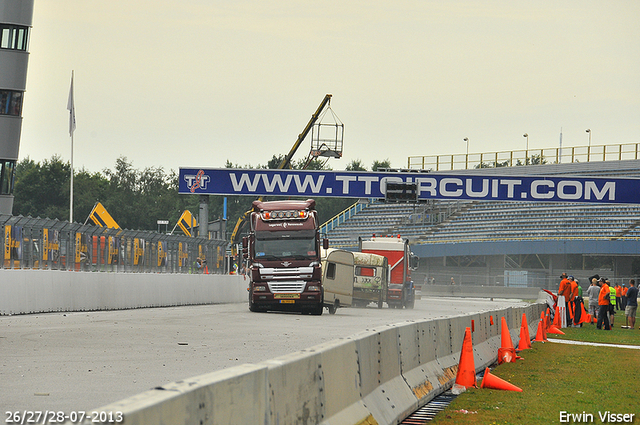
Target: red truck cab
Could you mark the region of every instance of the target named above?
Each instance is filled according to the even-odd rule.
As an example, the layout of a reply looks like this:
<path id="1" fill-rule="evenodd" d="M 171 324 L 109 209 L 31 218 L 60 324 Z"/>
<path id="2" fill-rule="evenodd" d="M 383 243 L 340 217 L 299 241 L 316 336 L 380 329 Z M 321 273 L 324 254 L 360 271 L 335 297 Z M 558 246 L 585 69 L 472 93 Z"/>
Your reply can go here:
<path id="1" fill-rule="evenodd" d="M 315 200 L 310 199 L 305 201 L 275 201 L 265 202 L 258 200 L 253 202 L 250 218 L 250 235 L 243 238 L 243 257 L 247 263 L 247 269 L 250 279 L 249 290 L 249 310 L 254 311 L 265 311 L 270 310 L 293 311 L 317 315 L 321 315 L 323 310 L 323 292 L 321 274 L 319 226 L 315 206 Z M 324 240 L 322 245 L 328 245 L 328 241 Z"/>
<path id="2" fill-rule="evenodd" d="M 417 269 L 417 257 L 414 256 L 410 249 L 408 240 L 397 237 L 378 237 L 374 235 L 372 238 L 365 240 L 359 238 L 359 249 L 361 252 L 381 255 L 387 258 L 390 270 L 388 288 L 386 301 L 390 308 L 414 308 L 416 294 L 415 287 L 411 278 L 411 271 Z"/>

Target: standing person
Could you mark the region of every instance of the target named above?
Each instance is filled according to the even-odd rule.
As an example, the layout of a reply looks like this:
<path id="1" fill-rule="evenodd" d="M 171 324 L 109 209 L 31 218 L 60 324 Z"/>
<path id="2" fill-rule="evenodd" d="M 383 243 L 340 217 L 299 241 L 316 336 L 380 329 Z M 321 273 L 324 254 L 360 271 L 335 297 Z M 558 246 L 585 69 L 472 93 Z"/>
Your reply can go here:
<path id="1" fill-rule="evenodd" d="M 577 327 L 579 322 L 579 315 L 577 299 L 579 295 L 578 284 L 573 276 L 567 276 L 570 283 L 570 291 L 569 300 L 571 311 L 571 315 L 574 327 Z"/>
<path id="2" fill-rule="evenodd" d="M 616 301 L 615 308 L 616 310 L 620 310 L 621 305 L 622 289 L 622 288 L 619 283 L 616 283 L 615 285 Z"/>
<path id="3" fill-rule="evenodd" d="M 597 318 L 598 306 L 598 297 L 600 289 L 597 284 L 597 280 L 598 279 L 594 278 L 591 280 L 591 284 L 587 290 L 587 294 L 589 298 L 589 313 L 593 318 Z M 593 324 L 593 319 L 590 323 Z"/>
<path id="4" fill-rule="evenodd" d="M 629 288 L 627 292 L 627 304 L 625 310 L 625 312 L 630 329 L 634 329 L 635 325 L 635 321 L 637 306 L 638 289 L 635 285 L 635 280 L 631 279 L 629 283 Z"/>
<path id="5" fill-rule="evenodd" d="M 610 289 L 610 302 L 609 313 L 610 317 L 609 319 L 610 323 L 610 327 L 613 328 L 614 324 L 614 320 L 616 305 L 617 305 L 616 300 L 616 290 L 614 286 L 610 284 L 609 280 L 606 280 L 606 284 L 609 285 Z"/>
<path id="6" fill-rule="evenodd" d="M 608 286 L 605 282 L 605 278 L 600 278 L 598 285 L 600 289 L 598 300 L 598 305 L 599 307 L 597 323 L 597 329 L 602 329 L 603 325 L 605 330 L 610 330 L 609 317 L 609 309 L 610 305 L 609 301 L 610 295 L 610 290 Z"/>
<path id="7" fill-rule="evenodd" d="M 621 308 L 624 312 L 626 308 L 627 299 L 627 296 L 628 288 L 626 284 L 623 284 L 622 290 L 622 294 L 621 301 L 622 303 Z"/>
<path id="8" fill-rule="evenodd" d="M 568 304 L 569 302 L 571 291 L 570 282 L 567 277 L 567 274 L 563 272 L 560 277 L 561 281 L 559 285 L 558 294 L 558 305 L 562 306 L 563 302 L 565 306 L 565 315 L 566 319 L 565 326 L 569 326 L 571 323 L 570 319 L 569 306 Z"/>

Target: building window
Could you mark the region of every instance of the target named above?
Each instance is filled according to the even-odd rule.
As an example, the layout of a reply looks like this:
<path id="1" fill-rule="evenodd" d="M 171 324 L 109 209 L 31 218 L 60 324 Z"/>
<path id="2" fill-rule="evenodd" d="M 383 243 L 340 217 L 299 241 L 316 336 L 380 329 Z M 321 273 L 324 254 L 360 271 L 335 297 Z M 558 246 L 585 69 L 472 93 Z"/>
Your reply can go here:
<path id="1" fill-rule="evenodd" d="M 6 24 L 0 24 L 0 48 L 7 49 L 27 51 L 28 47 L 28 41 L 29 29 L 28 27 Z"/>
<path id="2" fill-rule="evenodd" d="M 0 90 L 0 115 L 4 115 L 21 116 L 21 109 L 22 103 L 23 93 L 19 91 L 4 90 Z"/>
<path id="3" fill-rule="evenodd" d="M 13 191 L 16 160 L 0 160 L 0 195 L 11 195 Z"/>

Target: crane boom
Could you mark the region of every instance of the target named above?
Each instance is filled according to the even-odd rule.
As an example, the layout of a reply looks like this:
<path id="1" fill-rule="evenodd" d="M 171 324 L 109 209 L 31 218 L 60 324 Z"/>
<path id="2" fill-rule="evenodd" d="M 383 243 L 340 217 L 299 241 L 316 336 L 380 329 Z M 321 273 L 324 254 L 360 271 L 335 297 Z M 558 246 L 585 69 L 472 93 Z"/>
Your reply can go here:
<path id="1" fill-rule="evenodd" d="M 319 106 L 303 130 L 299 135 L 296 141 L 287 155 L 283 159 L 277 168 L 280 169 L 291 168 L 291 160 L 301 144 L 313 127 L 324 109 L 330 102 L 332 94 L 326 94 Z M 235 245 L 239 243 L 242 227 L 253 210 L 249 210 L 242 215 L 238 220 L 231 235 L 230 242 L 232 246 L 232 252 L 235 256 Z"/>
<path id="2" fill-rule="evenodd" d="M 330 102 L 332 95 L 327 93 L 316 111 L 312 116 L 310 120 L 307 124 L 302 133 L 299 134 L 298 138 L 292 147 L 290 151 L 285 157 L 279 165 L 278 168 L 279 169 L 291 168 L 291 160 L 293 156 L 299 147 L 303 140 L 304 140 L 324 109 Z"/>

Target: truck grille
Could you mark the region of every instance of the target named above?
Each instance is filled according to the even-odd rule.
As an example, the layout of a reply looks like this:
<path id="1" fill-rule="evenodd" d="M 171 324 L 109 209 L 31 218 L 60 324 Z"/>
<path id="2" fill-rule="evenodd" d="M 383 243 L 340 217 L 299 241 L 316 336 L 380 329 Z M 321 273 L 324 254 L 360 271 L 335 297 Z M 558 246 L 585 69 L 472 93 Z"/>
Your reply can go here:
<path id="1" fill-rule="evenodd" d="M 266 280 L 283 280 L 304 279 L 311 279 L 313 274 L 313 267 L 296 267 L 294 268 L 263 268 L 259 269 L 260 271 L 261 279 Z"/>
<path id="2" fill-rule="evenodd" d="M 273 293 L 302 293 L 305 287 L 306 283 L 305 281 L 281 281 L 277 282 L 268 282 L 269 289 Z"/>

